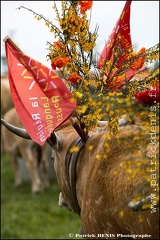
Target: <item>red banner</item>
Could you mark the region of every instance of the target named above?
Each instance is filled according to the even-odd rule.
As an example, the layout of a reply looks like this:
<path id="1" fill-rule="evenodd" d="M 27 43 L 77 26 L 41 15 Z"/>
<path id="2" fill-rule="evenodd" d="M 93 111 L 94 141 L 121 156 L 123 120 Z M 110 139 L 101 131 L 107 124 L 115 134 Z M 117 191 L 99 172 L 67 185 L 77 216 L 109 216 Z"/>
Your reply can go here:
<path id="1" fill-rule="evenodd" d="M 53 131 L 57 127 L 67 120 L 76 108 L 76 102 L 71 93 L 61 79 L 50 69 L 43 65 L 39 62 L 31 58 L 23 53 L 13 42 L 10 38 L 4 40 L 5 42 L 6 56 L 8 64 L 8 73 L 10 85 L 11 93 L 14 103 L 16 109 L 20 119 L 22 123 L 28 132 L 32 140 L 42 146 Z"/>
<path id="2" fill-rule="evenodd" d="M 98 65 L 99 69 L 102 65 L 103 67 L 103 60 L 112 60 L 113 58 L 113 49 L 117 43 L 118 35 L 122 38 L 119 40 L 119 44 L 122 49 L 124 49 L 132 46 L 130 32 L 130 6 L 132 1 L 126 1 L 124 8 L 114 28 L 113 29 L 111 34 L 100 56 L 98 60 Z M 122 54 L 119 58 L 118 64 L 119 66 L 123 59 L 123 58 Z"/>

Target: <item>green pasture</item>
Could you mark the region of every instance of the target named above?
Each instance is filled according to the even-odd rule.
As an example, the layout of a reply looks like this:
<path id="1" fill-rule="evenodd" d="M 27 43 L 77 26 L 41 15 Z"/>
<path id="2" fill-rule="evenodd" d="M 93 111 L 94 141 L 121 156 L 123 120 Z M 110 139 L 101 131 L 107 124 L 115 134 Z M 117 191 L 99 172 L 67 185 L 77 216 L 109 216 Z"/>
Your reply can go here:
<path id="1" fill-rule="evenodd" d="M 14 177 L 12 167 L 10 162 L 8 158 L 3 154 L 1 156 L 1 239 L 73 239 L 73 237 L 69 237 L 69 233 L 76 234 L 81 224 L 79 217 L 75 213 L 69 212 L 64 208 L 59 208 L 58 203 L 59 189 L 56 181 L 51 181 L 51 185 L 49 189 L 41 193 L 36 195 L 32 195 L 31 192 L 30 182 L 25 182 L 20 188 L 16 189 L 14 187 Z"/>

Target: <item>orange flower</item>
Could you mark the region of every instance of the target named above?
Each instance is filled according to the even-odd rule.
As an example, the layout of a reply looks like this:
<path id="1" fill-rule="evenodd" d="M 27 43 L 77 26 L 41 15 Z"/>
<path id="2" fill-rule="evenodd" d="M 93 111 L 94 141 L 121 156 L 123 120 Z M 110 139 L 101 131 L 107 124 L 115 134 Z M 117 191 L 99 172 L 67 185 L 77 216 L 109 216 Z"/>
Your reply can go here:
<path id="1" fill-rule="evenodd" d="M 59 48 L 63 50 L 65 50 L 64 44 L 63 46 L 62 43 L 59 41 L 57 41 L 53 43 L 55 48 Z"/>
<path id="2" fill-rule="evenodd" d="M 78 73 L 74 73 L 70 75 L 71 76 L 67 79 L 67 83 L 68 82 L 75 84 L 80 83 L 82 82 L 82 78 L 81 75 L 80 77 Z"/>
<path id="3" fill-rule="evenodd" d="M 110 88 L 111 91 L 116 91 L 118 89 L 122 88 L 122 84 L 124 83 L 124 77 L 122 76 L 117 76 L 119 77 L 115 77 L 112 81 L 105 85 L 105 86 L 108 90 Z"/>
<path id="4" fill-rule="evenodd" d="M 69 20 L 70 23 L 74 25 L 76 25 L 76 20 L 75 19 L 71 17 Z M 83 22 L 83 19 L 77 16 L 75 17 L 79 20 L 77 21 L 81 23 Z"/>
<path id="5" fill-rule="evenodd" d="M 158 91 L 160 86 L 159 79 L 156 80 L 151 83 L 152 88 L 154 89 L 158 89 Z"/>
<path id="6" fill-rule="evenodd" d="M 59 41 L 57 41 L 53 43 L 54 49 L 55 52 L 60 53 L 60 52 L 65 54 L 66 53 L 66 49 L 65 45 L 64 45 Z"/>
<path id="7" fill-rule="evenodd" d="M 145 56 L 141 56 L 143 57 L 140 57 L 135 60 L 134 61 L 131 66 L 130 68 L 134 70 L 138 70 L 142 68 L 144 64 L 145 58 Z M 141 50 L 137 53 L 138 54 L 134 53 L 134 56 L 137 56 L 142 53 L 145 52 L 145 48 L 144 48 L 140 49 Z"/>
<path id="8" fill-rule="evenodd" d="M 115 68 L 110 74 L 109 79 L 106 73 L 105 75 L 106 77 L 106 79 L 104 79 L 104 85 L 106 89 L 110 89 L 112 91 L 116 91 L 118 89 L 122 88 L 126 78 L 126 73 L 119 76 L 116 76 L 116 72 L 118 71 L 118 68 Z M 130 76 L 127 76 L 128 80 L 129 82 L 130 80 Z M 115 74 L 115 78 L 114 76 Z"/>
<path id="9" fill-rule="evenodd" d="M 56 70 L 56 66 L 58 68 L 62 68 L 63 67 L 68 63 L 69 59 L 68 57 L 63 57 L 59 58 L 55 58 L 54 61 L 53 59 L 51 65 L 53 70 Z"/>
<path id="10" fill-rule="evenodd" d="M 93 2 L 94 1 L 84 1 L 80 0 L 79 3 L 81 7 L 80 11 L 82 14 L 86 12 L 86 11 L 91 9 Z"/>

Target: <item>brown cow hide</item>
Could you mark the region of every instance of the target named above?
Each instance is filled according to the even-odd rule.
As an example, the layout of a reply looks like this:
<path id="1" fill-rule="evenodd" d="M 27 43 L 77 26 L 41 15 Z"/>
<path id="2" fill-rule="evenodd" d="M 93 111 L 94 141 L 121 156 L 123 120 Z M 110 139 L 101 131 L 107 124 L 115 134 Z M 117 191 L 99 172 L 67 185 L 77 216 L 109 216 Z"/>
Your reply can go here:
<path id="1" fill-rule="evenodd" d="M 143 166 L 147 162 L 149 167 L 151 167 L 150 163 L 151 159 L 145 157 L 145 148 L 149 149 L 149 141 L 145 133 L 145 128 L 138 125 L 127 125 L 119 128 L 119 140 L 106 138 L 107 131 L 93 131 L 86 143 L 79 156 L 77 167 L 77 178 L 76 189 L 78 201 L 81 209 L 80 217 L 82 221 L 83 231 L 87 238 L 97 237 L 100 238 L 97 234 L 104 234 L 101 238 L 109 238 L 106 234 L 113 234 L 112 239 L 119 238 L 117 234 L 129 234 L 131 239 L 134 234 L 142 235 L 147 234 L 152 236 L 145 238 L 157 239 L 159 238 L 158 231 L 158 208 L 155 213 L 151 213 L 151 210 L 139 212 L 135 212 L 128 207 L 128 203 L 135 197 L 138 191 L 141 199 L 151 194 L 153 190 L 149 184 L 145 184 L 146 172 L 142 171 L 136 170 L 137 166 Z M 57 177 L 58 184 L 61 190 L 65 202 L 69 208 L 73 210 L 73 201 L 66 178 L 65 171 L 65 156 L 70 144 L 78 135 L 69 121 L 56 129 L 55 134 L 57 138 L 57 143 L 53 148 L 53 156 L 55 160 L 55 170 Z M 128 164 L 128 169 L 122 167 L 122 163 Z M 148 150 L 147 155 L 151 154 L 150 150 Z M 134 177 L 132 179 L 132 173 L 135 173 Z M 150 172 L 148 171 L 148 177 L 150 177 Z"/>
<path id="2" fill-rule="evenodd" d="M 11 95 L 10 90 L 9 81 L 6 76 L 6 79 L 5 79 L 1 77 L 1 117 L 3 117 L 6 112 L 10 109 L 14 107 L 13 101 Z"/>

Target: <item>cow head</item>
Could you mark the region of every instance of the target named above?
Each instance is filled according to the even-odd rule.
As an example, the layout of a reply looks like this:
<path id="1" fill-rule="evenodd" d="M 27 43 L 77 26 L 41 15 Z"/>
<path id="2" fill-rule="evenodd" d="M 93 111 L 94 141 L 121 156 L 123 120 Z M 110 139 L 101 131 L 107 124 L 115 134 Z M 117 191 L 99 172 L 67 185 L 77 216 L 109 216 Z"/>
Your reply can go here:
<path id="1" fill-rule="evenodd" d="M 75 174 L 74 178 L 76 182 L 76 174 L 75 173 L 76 169 L 76 164 L 74 170 L 72 170 L 72 160 L 70 159 L 72 154 L 70 153 L 68 149 L 70 148 L 71 143 L 73 143 L 75 139 L 77 139 L 79 135 L 72 125 L 70 121 L 69 120 L 61 126 L 56 129 L 54 134 L 56 139 L 55 143 L 52 147 L 52 157 L 54 160 L 54 166 L 57 178 L 57 180 L 59 187 L 61 191 L 59 198 L 59 205 L 67 207 L 67 209 L 73 211 L 77 213 L 79 213 L 79 203 L 77 202 L 76 189 L 73 190 L 71 184 L 72 186 L 72 183 L 70 179 L 70 174 L 73 178 L 72 174 L 73 175 Z M 67 170 L 68 172 L 68 179 L 67 176 Z"/>
<path id="2" fill-rule="evenodd" d="M 57 179 L 60 189 L 62 189 L 59 200 L 59 204 L 60 206 L 64 206 L 69 210 L 75 211 L 73 207 L 72 209 L 72 203 L 65 201 L 66 197 L 66 195 L 68 199 L 72 198 L 68 195 L 68 191 L 63 191 L 63 189 L 67 189 L 68 188 L 68 184 L 65 180 L 65 168 L 63 162 L 63 160 L 71 142 L 78 136 L 78 134 L 70 122 L 71 121 L 67 121 L 66 123 L 56 129 L 55 133 L 51 133 L 50 138 L 48 138 L 47 142 L 52 148 L 52 158 L 54 158 L 54 166 L 56 171 Z M 1 118 L 1 123 L 9 130 L 15 134 L 23 138 L 27 139 L 31 139 L 29 135 L 25 129 L 20 128 L 16 127 L 2 119 Z M 64 130 L 65 128 L 65 136 L 64 133 L 63 128 Z M 61 197 L 64 196 L 63 198 Z"/>

